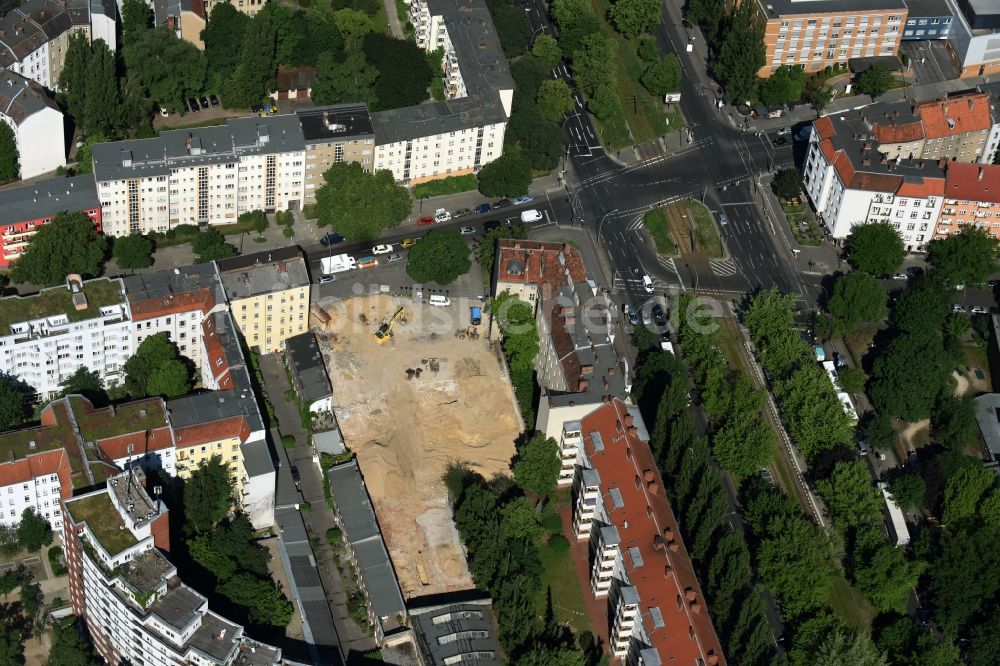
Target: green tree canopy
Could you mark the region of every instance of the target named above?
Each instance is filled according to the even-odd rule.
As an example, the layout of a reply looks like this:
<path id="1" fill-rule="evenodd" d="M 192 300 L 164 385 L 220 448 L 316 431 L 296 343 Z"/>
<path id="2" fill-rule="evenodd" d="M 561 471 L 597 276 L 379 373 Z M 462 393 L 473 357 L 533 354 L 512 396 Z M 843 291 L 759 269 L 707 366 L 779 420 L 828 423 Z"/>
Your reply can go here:
<path id="1" fill-rule="evenodd" d="M 934 411 L 931 415 L 931 433 L 934 440 L 959 453 L 964 453 L 967 446 L 976 444 L 978 434 L 978 427 L 976 419 L 976 404 L 973 396 L 967 395 L 960 397 L 945 395 L 939 401 Z"/>
<path id="2" fill-rule="evenodd" d="M 724 25 L 721 43 L 717 54 L 711 65 L 712 72 L 723 86 L 725 100 L 731 104 L 741 104 L 754 100 L 758 70 L 766 64 L 763 27 L 753 3 L 739 3 L 731 12 Z"/>
<path id="3" fill-rule="evenodd" d="M 22 380 L 12 375 L 0 372 L 0 430 L 7 430 L 17 425 L 23 424 L 30 414 L 29 407 L 29 400 L 34 396 L 34 390 Z"/>
<path id="4" fill-rule="evenodd" d="M 375 106 L 377 102 L 375 87 L 379 75 L 377 70 L 365 60 L 363 53 L 353 52 L 342 62 L 336 61 L 332 53 L 324 52 L 319 55 L 316 68 L 316 82 L 313 86 L 311 96 L 314 102 L 321 105 L 363 101 L 371 106 Z"/>
<path id="5" fill-rule="evenodd" d="M 359 163 L 335 163 L 324 174 L 324 184 L 316 192 L 318 224 L 323 227 L 329 227 L 353 240 L 371 240 L 377 238 L 381 231 L 396 226 L 409 215 L 412 203 L 410 195 L 406 189 L 397 185 L 391 171 L 383 170 L 368 174 Z"/>
<path id="6" fill-rule="evenodd" d="M 292 605 L 273 581 L 239 573 L 220 585 L 217 591 L 234 603 L 248 609 L 250 622 L 278 627 L 286 627 L 292 618 L 293 610 Z"/>
<path id="7" fill-rule="evenodd" d="M 882 517 L 882 497 L 879 491 L 873 486 L 871 476 L 864 460 L 839 461 L 834 467 L 832 475 L 826 479 L 821 479 L 816 482 L 816 488 L 826 503 L 835 521 L 843 527 L 853 527 L 880 522 Z"/>
<path id="8" fill-rule="evenodd" d="M 124 0 L 120 9 L 123 41 L 127 45 L 140 37 L 141 33 L 150 29 L 152 25 L 152 14 L 151 7 L 142 0 Z"/>
<path id="9" fill-rule="evenodd" d="M 928 549 L 929 563 L 925 578 L 926 584 L 926 597 L 934 611 L 935 622 L 942 631 L 952 636 L 960 635 L 979 619 L 984 610 L 993 607 L 995 596 L 1000 589 L 1000 578 L 995 574 L 1000 563 L 1000 554 L 996 546 L 1000 539 L 1000 530 L 987 526 L 973 531 L 962 529 L 951 529 L 943 531 L 938 542 Z"/>
<path id="10" fill-rule="evenodd" d="M 562 79 L 552 79 L 542 82 L 538 90 L 536 101 L 539 113 L 543 119 L 553 121 L 560 121 L 564 115 L 573 111 L 575 104 L 569 87 Z"/>
<path id="11" fill-rule="evenodd" d="M 597 33 L 592 33 L 583 38 L 580 48 L 573 52 L 573 73 L 579 89 L 589 97 L 593 97 L 601 86 L 612 86 L 615 80 L 615 60 L 611 38 L 603 34 Z"/>
<path id="12" fill-rule="evenodd" d="M 134 355 L 126 361 L 124 369 L 126 373 L 125 386 L 127 392 L 134 398 L 138 398 L 153 395 L 168 397 L 177 397 L 190 392 L 191 386 L 190 370 L 185 362 L 181 360 L 177 347 L 168 337 L 166 333 L 159 333 L 148 337 L 141 342 Z"/>
<path id="13" fill-rule="evenodd" d="M 875 97 L 881 96 L 891 88 L 895 80 L 891 71 L 886 65 L 876 64 L 859 75 L 857 82 L 857 89 L 863 93 Z"/>
<path id="14" fill-rule="evenodd" d="M 210 532 L 223 520 L 230 510 L 232 495 L 232 485 L 230 481 L 228 469 L 219 455 L 214 455 L 193 471 L 183 485 L 183 501 L 185 522 L 184 531 L 190 535 L 205 534 Z"/>
<path id="15" fill-rule="evenodd" d="M 104 40 L 98 39 L 91 45 L 84 78 L 86 91 L 83 101 L 82 118 L 78 118 L 88 133 L 97 133 L 110 134 L 121 125 L 120 90 L 115 55 L 108 47 Z"/>
<path id="16" fill-rule="evenodd" d="M 51 544 L 53 540 L 53 534 L 47 519 L 30 506 L 23 510 L 18 526 L 17 533 L 18 541 L 22 548 L 31 552 L 37 552 L 42 548 Z"/>
<path id="17" fill-rule="evenodd" d="M 107 403 L 108 399 L 102 378 L 96 370 L 92 371 L 85 366 L 81 366 L 72 374 L 60 383 L 60 391 L 61 395 L 81 394 L 96 405 L 101 406 Z"/>
<path id="18" fill-rule="evenodd" d="M 117 238 L 112 249 L 119 268 L 133 270 L 147 268 L 153 265 L 153 243 L 148 237 L 136 234 Z"/>
<path id="19" fill-rule="evenodd" d="M 513 150 L 507 149 L 501 156 L 486 164 L 479 171 L 479 191 L 486 196 L 519 196 L 527 192 L 532 180 L 531 168 L 519 150 Z"/>
<path id="20" fill-rule="evenodd" d="M 245 33 L 251 17 L 240 11 L 232 4 L 223 2 L 214 5 L 208 18 L 207 23 L 200 36 L 204 44 L 208 70 L 212 77 L 223 79 L 234 72 L 240 61 L 240 56 Z"/>
<path id="21" fill-rule="evenodd" d="M 852 272 L 838 276 L 834 285 L 833 292 L 827 306 L 834 319 L 836 331 L 851 332 L 864 323 L 881 321 L 887 314 L 886 304 L 888 295 L 884 287 L 872 276 L 863 272 Z"/>
<path id="22" fill-rule="evenodd" d="M 138 84 L 145 95 L 155 100 L 169 112 L 184 108 L 184 99 L 198 96 L 204 91 L 207 63 L 204 53 L 188 41 L 181 39 L 166 26 L 140 32 L 123 47 L 123 56 L 130 78 Z"/>
<path id="23" fill-rule="evenodd" d="M 947 525 L 955 525 L 974 520 L 980 503 L 995 486 L 996 482 L 996 474 L 977 461 L 970 460 L 949 477 L 945 485 L 942 515 L 942 521 Z"/>
<path id="24" fill-rule="evenodd" d="M 654 96 L 662 97 L 667 93 L 676 92 L 680 90 L 682 71 L 680 62 L 676 54 L 670 54 L 647 67 L 640 80 L 643 86 Z"/>
<path id="25" fill-rule="evenodd" d="M 406 270 L 408 275 L 419 284 L 433 282 L 441 285 L 447 285 L 468 272 L 472 265 L 469 257 L 470 251 L 463 238 L 457 229 L 438 229 L 430 231 L 417 245 L 410 248 Z"/>
<path id="26" fill-rule="evenodd" d="M 967 228 L 961 233 L 953 234 L 943 238 L 933 240 L 928 247 L 928 260 L 949 287 L 963 284 L 981 284 L 997 270 L 997 240 L 991 236 L 987 230 L 978 228 Z"/>
<path id="27" fill-rule="evenodd" d="M 199 263 L 203 263 L 228 258 L 236 255 L 236 249 L 231 245 L 225 242 L 225 237 L 217 230 L 213 228 L 207 228 L 195 235 L 191 243 L 194 252 Z"/>
<path id="28" fill-rule="evenodd" d="M 890 666 L 884 654 L 878 650 L 866 634 L 859 634 L 843 630 L 836 630 L 825 638 L 820 645 L 812 663 L 816 666 Z"/>
<path id="29" fill-rule="evenodd" d="M 890 326 L 897 331 L 917 333 L 940 330 L 949 312 L 948 293 L 939 281 L 926 276 L 902 293 L 898 300 L 890 318 Z"/>
<path id="30" fill-rule="evenodd" d="M 772 189 L 781 199 L 789 200 L 800 196 L 802 192 L 803 182 L 802 174 L 797 168 L 793 168 L 783 169 L 777 173 L 772 183 Z"/>
<path id="31" fill-rule="evenodd" d="M 940 335 L 936 330 L 924 330 L 900 335 L 891 342 L 887 352 L 875 359 L 869 393 L 872 401 L 880 413 L 897 417 L 910 421 L 916 421 L 929 417 L 936 400 L 948 386 L 951 368 L 944 351 Z"/>
<path id="32" fill-rule="evenodd" d="M 769 106 L 778 106 L 797 103 L 802 98 L 805 81 L 805 74 L 802 65 L 787 66 L 789 65 L 782 65 L 767 78 L 759 81 L 758 92 L 761 102 Z"/>
<path id="33" fill-rule="evenodd" d="M 887 222 L 854 225 L 846 240 L 847 261 L 856 269 L 877 276 L 891 276 L 898 270 L 906 256 L 906 251 L 899 233 Z"/>
<path id="34" fill-rule="evenodd" d="M 587 37 L 601 31 L 601 25 L 594 13 L 592 5 L 586 0 L 553 0 L 550 6 L 550 10 L 559 28 L 559 42 L 564 54 L 574 59 L 578 50 L 582 47 Z"/>
<path id="35" fill-rule="evenodd" d="M 889 490 L 898 506 L 903 509 L 914 509 L 923 506 L 926 487 L 924 479 L 918 474 L 912 471 L 905 474 L 900 475 L 890 482 Z"/>
<path id="36" fill-rule="evenodd" d="M 83 636 L 84 627 L 82 621 L 75 617 L 71 617 L 64 620 L 55 622 L 52 629 L 52 642 L 48 657 L 48 666 L 98 666 L 104 663 L 90 643 Z"/>
<path id="37" fill-rule="evenodd" d="M 11 180 L 17 178 L 19 174 L 19 155 L 16 144 L 16 138 L 12 129 L 5 123 L 0 123 L 0 181 Z"/>
<path id="38" fill-rule="evenodd" d="M 910 561 L 903 550 L 888 543 L 880 527 L 867 527 L 856 532 L 853 553 L 854 580 L 857 586 L 869 599 L 876 610 L 884 612 L 891 611 L 904 611 L 911 590 L 916 587 L 918 579 L 926 568 L 926 564 L 918 560 Z"/>
<path id="39" fill-rule="evenodd" d="M 52 286 L 64 283 L 67 275 L 78 274 L 87 278 L 101 275 L 107 251 L 107 240 L 95 231 L 93 222 L 84 212 L 59 213 L 49 222 L 38 229 L 26 251 L 18 258 L 10 272 L 11 280 L 16 283 L 28 283 L 41 286 Z"/>
<path id="40" fill-rule="evenodd" d="M 500 509 L 500 533 L 503 538 L 509 541 L 516 541 L 523 540 L 533 544 L 542 536 L 543 530 L 531 505 L 525 497 L 517 497 L 502 505 Z"/>
<path id="41" fill-rule="evenodd" d="M 687 5 L 687 18 L 692 22 L 702 27 L 706 38 L 710 43 L 714 43 L 726 14 L 726 4 L 724 0 L 690 0 Z"/>
<path id="42" fill-rule="evenodd" d="M 558 454 L 558 445 L 552 437 L 545 437 L 544 433 L 536 432 L 530 437 L 521 442 L 518 447 L 516 455 L 512 463 L 512 469 L 516 482 L 524 489 L 541 497 L 547 497 L 554 491 L 560 467 L 560 462 Z"/>
<path id="43" fill-rule="evenodd" d="M 562 58 L 562 52 L 558 41 L 550 35 L 544 34 L 540 34 L 535 39 L 532 49 L 532 53 L 542 64 L 545 69 L 553 69 L 559 62 Z"/>
<path id="44" fill-rule="evenodd" d="M 830 547 L 823 532 L 803 517 L 786 518 L 781 517 L 770 521 L 767 537 L 762 541 L 758 550 L 758 568 L 762 583 L 780 599 L 786 614 L 789 618 L 796 618 L 821 607 L 825 601 L 834 573 L 833 565 L 830 561 Z"/>
<path id="45" fill-rule="evenodd" d="M 609 17 L 616 30 L 627 38 L 631 39 L 657 26 L 661 23 L 662 4 L 657 0 L 616 0 L 609 11 Z"/>
<path id="46" fill-rule="evenodd" d="M 843 391 L 850 394 L 859 394 L 863 393 L 866 380 L 866 376 L 862 368 L 846 367 L 838 371 L 837 381 Z"/>
<path id="47" fill-rule="evenodd" d="M 363 12 L 348 8 L 343 8 L 334 12 L 335 23 L 341 34 L 346 52 L 351 53 L 360 50 L 366 35 L 375 31 L 375 27 L 370 17 Z"/>
<path id="48" fill-rule="evenodd" d="M 276 51 L 277 35 L 274 27 L 269 21 L 268 13 L 260 12 L 250 20 L 245 31 L 239 61 L 235 69 L 226 80 L 223 97 L 227 107 L 246 108 L 260 103 L 274 88 L 276 77 Z"/>
<path id="49" fill-rule="evenodd" d="M 427 91 L 433 75 L 423 52 L 414 42 L 396 39 L 380 33 L 372 32 L 364 36 L 362 49 L 366 60 L 379 73 L 375 85 L 375 96 L 378 104 L 372 110 L 393 109 L 417 105 L 427 98 Z"/>

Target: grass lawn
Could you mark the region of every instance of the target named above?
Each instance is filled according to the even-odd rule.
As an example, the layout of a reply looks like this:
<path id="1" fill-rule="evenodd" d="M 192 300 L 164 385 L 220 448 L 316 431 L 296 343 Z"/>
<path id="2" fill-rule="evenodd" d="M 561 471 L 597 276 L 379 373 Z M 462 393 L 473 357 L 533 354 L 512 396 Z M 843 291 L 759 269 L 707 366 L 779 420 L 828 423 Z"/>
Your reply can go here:
<path id="1" fill-rule="evenodd" d="M 583 596 L 567 543 L 561 548 L 553 548 L 546 544 L 539 546 L 539 554 L 543 568 L 542 584 L 537 597 L 539 613 L 544 613 L 548 590 L 551 589 L 552 598 L 556 621 L 560 623 L 566 623 L 573 627 L 575 633 L 590 630 L 590 624 L 584 605 Z"/>
<path id="2" fill-rule="evenodd" d="M 874 611 L 865 596 L 850 585 L 843 575 L 837 575 L 834 579 L 828 594 L 827 600 L 833 611 L 848 627 L 860 633 L 867 633 L 871 627 Z"/>
<path id="3" fill-rule="evenodd" d="M 380 3 L 380 6 L 375 16 L 371 18 L 375 28 L 375 32 L 381 33 L 386 35 L 390 35 L 389 21 L 384 3 Z"/>
<path id="4" fill-rule="evenodd" d="M 788 202 L 779 199 L 789 226 L 797 242 L 802 245 L 818 246 L 822 239 L 822 234 L 808 205 L 803 202 L 796 203 Z"/>
<path id="5" fill-rule="evenodd" d="M 688 210 L 695 222 L 698 249 L 712 259 L 724 257 L 722 244 L 714 217 L 709 209 L 699 202 L 692 200 L 688 200 Z"/>
<path id="6" fill-rule="evenodd" d="M 166 128 L 168 127 L 161 128 L 161 131 L 177 129 L 186 129 L 224 125 L 231 118 L 223 117 L 221 118 L 214 118 L 182 125 Z"/>
<path id="7" fill-rule="evenodd" d="M 419 199 L 423 197 L 433 197 L 461 193 L 476 190 L 478 186 L 478 182 L 477 177 L 473 174 L 455 176 L 434 180 L 419 184 L 414 187 L 413 195 L 415 199 Z"/>
<path id="8" fill-rule="evenodd" d="M 656 251 L 661 254 L 672 255 L 677 254 L 677 248 L 670 235 L 667 224 L 668 224 L 666 214 L 664 208 L 660 208 L 649 211 L 645 216 L 643 220 L 645 228 L 653 239 L 656 247 Z"/>

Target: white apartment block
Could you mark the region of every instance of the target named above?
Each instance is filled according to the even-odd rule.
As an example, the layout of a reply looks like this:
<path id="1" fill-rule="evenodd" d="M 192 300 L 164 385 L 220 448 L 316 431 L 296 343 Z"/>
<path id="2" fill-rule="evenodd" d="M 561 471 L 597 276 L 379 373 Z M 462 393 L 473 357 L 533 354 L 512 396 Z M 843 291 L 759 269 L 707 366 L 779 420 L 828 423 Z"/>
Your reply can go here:
<path id="1" fill-rule="evenodd" d="M 22 179 L 32 178 L 54 170 L 66 164 L 66 153 L 64 119 L 63 114 L 54 100 L 47 96 L 39 84 L 10 70 L 0 68 L 0 120 L 10 127 L 14 135 L 18 153 L 19 174 Z"/>
<path id="2" fill-rule="evenodd" d="M 440 48 L 444 51 L 441 76 L 444 84 L 446 100 L 417 106 L 374 113 L 372 117 L 376 138 L 375 169 L 389 169 L 397 181 L 411 183 L 478 172 L 480 167 L 501 156 L 506 125 L 512 109 L 513 83 L 490 15 L 483 0 L 411 0 L 409 14 L 418 46 L 430 52 Z"/>
<path id="3" fill-rule="evenodd" d="M 305 148 L 301 130 L 294 114 L 264 118 L 251 117 L 231 119 L 223 126 L 168 131 L 155 138 L 104 143 L 93 147 L 94 172 L 102 207 L 103 230 L 107 235 L 120 236 L 135 233 L 164 232 L 180 224 L 215 225 L 235 223 L 241 213 L 254 210 L 275 211 L 301 206 L 303 200 Z"/>
<path id="4" fill-rule="evenodd" d="M 117 8 L 114 0 L 28 0 L 17 7 L 10 9 L 0 20 L 0 65 L 35 81 L 46 88 L 57 89 L 70 37 L 73 33 L 82 32 L 90 41 L 103 40 L 113 53 L 117 48 L 116 33 Z"/>
<path id="5" fill-rule="evenodd" d="M 125 362 L 132 354 L 132 325 L 121 279 L 101 278 L 84 282 L 77 276 L 68 276 L 66 285 L 49 288 L 31 296 L 13 296 L 0 299 L 0 370 L 17 377 L 33 387 L 40 396 L 47 397 L 60 390 L 60 384 L 81 367 L 97 372 L 109 386 L 120 383 Z M 32 315 L 29 320 L 24 318 L 29 311 Z"/>
<path id="6" fill-rule="evenodd" d="M 18 524 L 25 509 L 30 508 L 47 519 L 53 531 L 61 530 L 62 526 L 61 498 L 62 492 L 59 469 L 64 464 L 68 469 L 68 463 L 61 460 L 65 458 L 65 452 L 57 449 L 31 462 L 23 461 L 24 465 L 17 467 L 31 468 L 31 474 L 22 476 L 19 469 L 0 469 L 0 497 L 0 524 L 14 526 Z M 52 467 L 49 462 L 57 466 Z"/>
<path id="7" fill-rule="evenodd" d="M 68 517 L 63 531 L 70 578 L 70 594 L 75 613 L 85 619 L 95 647 L 109 663 L 190 664 L 200 666 L 227 665 L 266 666 L 280 663 L 281 651 L 245 638 L 242 627 L 210 611 L 206 598 L 179 580 L 176 569 L 158 549 L 170 550 L 167 508 L 143 489 L 144 476 L 134 469 L 110 478 L 107 488 L 65 501 Z"/>

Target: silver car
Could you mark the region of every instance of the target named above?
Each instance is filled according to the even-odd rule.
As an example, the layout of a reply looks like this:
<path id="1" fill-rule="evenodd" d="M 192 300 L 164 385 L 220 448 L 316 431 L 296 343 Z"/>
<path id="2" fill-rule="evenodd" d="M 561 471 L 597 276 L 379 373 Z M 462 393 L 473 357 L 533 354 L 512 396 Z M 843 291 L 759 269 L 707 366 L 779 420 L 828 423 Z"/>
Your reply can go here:
<path id="1" fill-rule="evenodd" d="M 402 258 L 400 254 L 394 252 L 389 254 L 387 258 L 387 263 L 393 263 L 401 260 Z"/>

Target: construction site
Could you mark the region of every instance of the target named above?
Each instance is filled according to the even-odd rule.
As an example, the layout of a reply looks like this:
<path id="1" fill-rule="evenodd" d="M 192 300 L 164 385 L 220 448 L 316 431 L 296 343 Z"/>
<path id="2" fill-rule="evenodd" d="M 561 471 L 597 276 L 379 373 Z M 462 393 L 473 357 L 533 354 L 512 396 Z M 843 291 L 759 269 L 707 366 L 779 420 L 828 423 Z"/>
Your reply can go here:
<path id="1" fill-rule="evenodd" d="M 409 298 L 379 294 L 321 303 L 322 313 L 313 308 L 313 322 L 333 388 L 335 413 L 347 446 L 356 453 L 403 591 L 406 598 L 472 588 L 472 582 L 452 518 L 443 476 L 450 463 L 465 463 L 487 478 L 509 470 L 515 440 L 522 428 L 512 392 L 495 345 L 488 343 L 484 328 L 470 326 L 468 304 L 456 302 L 444 308 L 418 303 Z"/>

